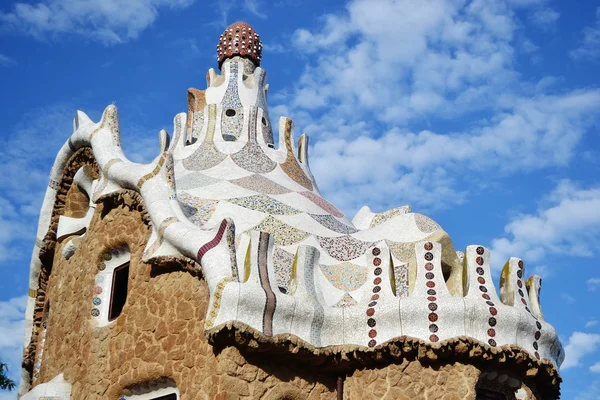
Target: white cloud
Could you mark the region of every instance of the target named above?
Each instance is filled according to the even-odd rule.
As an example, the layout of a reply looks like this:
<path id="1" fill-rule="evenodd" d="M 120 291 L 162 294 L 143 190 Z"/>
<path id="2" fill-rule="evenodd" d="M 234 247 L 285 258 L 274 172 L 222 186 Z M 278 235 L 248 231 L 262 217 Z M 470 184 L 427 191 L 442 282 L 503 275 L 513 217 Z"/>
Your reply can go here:
<path id="1" fill-rule="evenodd" d="M 21 296 L 4 301 L 0 301 L 0 359 L 8 365 L 9 373 L 9 377 L 18 383 L 21 370 L 21 361 L 23 346 L 24 324 L 24 318 L 27 296 Z"/>
<path id="2" fill-rule="evenodd" d="M 580 393 L 577 396 L 574 400 L 596 400 L 600 398 L 600 381 L 594 381 L 588 386 Z"/>
<path id="3" fill-rule="evenodd" d="M 17 62 L 13 59 L 12 58 L 2 54 L 0 54 L 0 66 L 5 67 L 11 67 L 17 65 Z"/>
<path id="4" fill-rule="evenodd" d="M 570 56 L 576 60 L 585 59 L 596 59 L 600 58 L 600 6 L 596 10 L 596 18 L 594 24 L 583 29 L 583 38 L 578 48 L 570 52 Z"/>
<path id="5" fill-rule="evenodd" d="M 585 327 L 586 328 L 590 328 L 598 325 L 599 321 L 595 319 L 593 319 L 586 322 Z"/>
<path id="6" fill-rule="evenodd" d="M 567 293 L 564 292 L 560 294 L 561 299 L 562 299 L 568 304 L 572 304 L 577 301 L 576 300 L 575 298 Z"/>
<path id="7" fill-rule="evenodd" d="M 113 0 L 105 0 L 101 2 L 90 2 L 75 0 L 44 0 L 33 4 L 25 3 L 16 3 L 10 12 L 0 12 L 0 22 L 5 28 L 31 35 L 38 39 L 43 40 L 49 35 L 64 34 L 75 34 L 85 36 L 108 45 L 120 43 L 136 38 L 158 18 L 159 9 L 167 7 L 172 8 L 186 8 L 196 0 L 131 0 L 127 1 Z"/>
<path id="8" fill-rule="evenodd" d="M 324 193 L 348 212 L 354 211 L 374 193 L 386 200 L 370 206 L 378 209 L 403 203 L 427 207 L 448 207 L 464 201 L 468 193 L 456 188 L 467 175 L 492 170 L 505 174 L 567 164 L 572 159 L 577 145 L 600 114 L 600 89 L 560 91 L 550 87 L 548 77 L 542 77 L 539 82 L 525 82 L 516 68 L 514 44 L 523 46 L 522 51 L 534 51 L 536 47 L 519 33 L 519 41 L 514 40 L 519 25 L 512 7 L 538 7 L 541 2 L 463 1 L 380 0 L 375 8 L 369 0 L 352 0 L 343 13 L 323 15 L 318 29 L 297 29 L 293 38 L 295 49 L 307 58 L 308 64 L 295 87 L 275 94 L 275 110 L 286 113 L 303 131 L 319 137 L 311 152 L 311 167 Z M 451 129 L 460 118 L 461 131 Z"/>
<path id="9" fill-rule="evenodd" d="M 589 368 L 591 372 L 596 373 L 600 373 L 600 362 L 597 362 Z"/>
<path id="10" fill-rule="evenodd" d="M 580 366 L 581 359 L 590 354 L 594 353 L 600 345 L 600 334 L 594 334 L 579 332 L 573 332 L 569 339 L 567 344 L 565 347 L 565 359 L 561 367 L 562 370 L 574 367 Z"/>
<path id="11" fill-rule="evenodd" d="M 561 14 L 550 8 L 541 8 L 534 13 L 532 19 L 534 23 L 541 27 L 546 28 L 554 26 L 556 22 L 559 18 Z"/>
<path id="12" fill-rule="evenodd" d="M 506 237 L 492 240 L 493 266 L 500 267 L 509 256 L 516 254 L 529 261 L 539 261 L 548 253 L 555 253 L 568 254 L 576 256 L 591 256 L 597 253 L 599 248 L 591 238 L 600 236 L 600 187 L 583 188 L 568 180 L 560 181 L 547 199 L 548 206 L 533 214 L 524 214 L 517 217 L 504 227 Z M 596 284 L 594 279 L 589 279 L 588 284 L 591 288 Z"/>
<path id="13" fill-rule="evenodd" d="M 588 289 L 591 291 L 594 291 L 600 288 L 600 278 L 591 278 L 587 280 Z"/>

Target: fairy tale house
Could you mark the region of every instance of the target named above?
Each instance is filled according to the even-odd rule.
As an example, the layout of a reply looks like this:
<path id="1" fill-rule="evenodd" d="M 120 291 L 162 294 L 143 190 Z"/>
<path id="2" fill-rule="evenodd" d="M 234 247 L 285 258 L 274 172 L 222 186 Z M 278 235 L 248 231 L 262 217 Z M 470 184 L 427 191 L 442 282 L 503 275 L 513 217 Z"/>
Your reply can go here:
<path id="1" fill-rule="evenodd" d="M 558 367 L 565 356 L 554 328 L 544 320 L 539 303 L 541 280 L 536 275 L 526 279 L 523 261 L 511 257 L 501 272 L 499 296 L 490 273 L 490 251 L 477 244 L 456 252 L 449 236 L 435 221 L 404 206 L 376 214 L 364 206 L 352 220 L 323 198 L 309 169 L 307 135 L 295 140 L 292 120 L 282 117 L 274 128 L 268 113 L 266 73 L 260 66 L 263 48 L 258 34 L 246 23 L 238 22 L 225 29 L 217 44 L 218 71 L 208 70 L 206 90 L 188 89 L 188 112 L 175 115 L 173 133 L 159 132 L 160 152 L 150 165 L 129 162 L 121 147 L 117 107 L 109 105 L 97 123 L 78 110 L 73 123 L 73 132 L 56 157 L 41 212 L 31 266 L 20 396 L 22 400 L 41 399 L 181 400 L 210 399 L 556 399 L 559 395 Z"/>

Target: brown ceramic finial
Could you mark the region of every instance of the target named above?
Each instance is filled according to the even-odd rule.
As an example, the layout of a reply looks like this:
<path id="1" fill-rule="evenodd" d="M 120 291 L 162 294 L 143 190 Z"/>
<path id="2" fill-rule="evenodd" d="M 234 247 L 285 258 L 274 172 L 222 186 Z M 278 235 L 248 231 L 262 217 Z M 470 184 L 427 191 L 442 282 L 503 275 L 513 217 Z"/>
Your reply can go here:
<path id="1" fill-rule="evenodd" d="M 250 25 L 244 22 L 239 21 L 232 24 L 228 27 L 220 37 L 219 43 L 217 46 L 218 64 L 220 69 L 224 61 L 229 58 L 237 56 L 249 59 L 258 67 L 262 57 L 262 45 L 260 37 Z"/>

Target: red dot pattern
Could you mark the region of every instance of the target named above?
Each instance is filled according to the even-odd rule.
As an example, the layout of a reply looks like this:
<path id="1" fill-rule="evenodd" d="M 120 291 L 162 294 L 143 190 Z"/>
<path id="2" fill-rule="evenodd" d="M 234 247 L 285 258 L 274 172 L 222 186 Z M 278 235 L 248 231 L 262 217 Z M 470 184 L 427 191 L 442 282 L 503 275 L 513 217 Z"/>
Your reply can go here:
<path id="1" fill-rule="evenodd" d="M 479 276 L 477 278 L 478 283 L 480 283 L 479 289 L 482 294 L 482 298 L 486 300 L 486 303 L 489 307 L 489 312 L 491 316 L 488 320 L 488 325 L 491 327 L 487 330 L 487 334 L 489 337 L 488 344 L 493 347 L 497 346 L 497 342 L 493 339 L 496 335 L 496 331 L 493 327 L 497 324 L 497 319 L 493 317 L 497 315 L 497 309 L 495 308 L 495 304 L 491 301 L 491 297 L 487 293 L 489 289 L 485 286 L 486 282 L 483 276 L 485 273 L 484 269 L 480 267 L 476 267 L 476 271 Z M 485 248 L 481 246 L 477 246 L 476 252 L 478 255 L 475 260 L 478 265 L 484 265 L 484 260 L 482 256 L 485 254 Z"/>
<path id="2" fill-rule="evenodd" d="M 367 319 L 367 325 L 371 328 L 368 333 L 368 337 L 371 339 L 368 342 L 368 347 L 372 348 L 376 346 L 377 342 L 375 339 L 377 335 L 377 330 L 373 328 L 376 326 L 376 319 L 372 317 L 375 315 L 375 307 L 380 297 L 378 293 L 381 289 L 382 278 L 380 276 L 383 272 L 382 268 L 379 267 L 382 262 L 381 258 L 377 257 L 381 254 L 381 249 L 377 247 L 372 249 L 372 253 L 374 257 L 372 263 L 375 268 L 374 270 L 375 278 L 373 281 L 374 286 L 372 290 L 373 294 L 371 298 L 372 301 L 368 304 L 370 308 L 367 311 L 367 315 L 372 318 Z"/>

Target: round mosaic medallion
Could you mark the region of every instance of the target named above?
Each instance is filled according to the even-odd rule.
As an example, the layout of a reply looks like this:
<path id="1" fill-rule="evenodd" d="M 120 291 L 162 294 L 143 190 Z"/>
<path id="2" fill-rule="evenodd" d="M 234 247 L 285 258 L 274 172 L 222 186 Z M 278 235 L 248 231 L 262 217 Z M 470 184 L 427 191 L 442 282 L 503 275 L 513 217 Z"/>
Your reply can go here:
<path id="1" fill-rule="evenodd" d="M 369 318 L 367 321 L 368 326 L 371 327 L 375 327 L 376 325 L 376 320 L 372 318 Z"/>
<path id="2" fill-rule="evenodd" d="M 431 296 L 435 296 L 436 295 L 436 291 L 433 289 L 429 289 L 428 291 L 427 289 L 427 294 Z"/>
<path id="3" fill-rule="evenodd" d="M 476 258 L 476 263 L 479 265 L 483 265 L 484 261 L 482 257 L 481 258 L 480 256 Z"/>
<path id="4" fill-rule="evenodd" d="M 369 308 L 366 312 L 366 315 L 370 317 L 374 315 L 375 314 L 375 310 L 373 308 Z"/>
<path id="5" fill-rule="evenodd" d="M 381 264 L 381 259 L 377 257 L 376 256 L 373 260 L 373 264 L 376 266 L 382 265 Z"/>
<path id="6" fill-rule="evenodd" d="M 542 327 L 541 323 L 538 321 L 536 321 L 536 325 L 538 329 L 541 329 Z"/>
<path id="7" fill-rule="evenodd" d="M 437 335 L 433 334 L 431 335 L 430 336 L 430 341 L 433 342 L 437 342 L 439 341 L 439 337 Z"/>
<path id="8" fill-rule="evenodd" d="M 368 344 L 369 347 L 375 347 L 376 345 L 376 341 L 373 339 L 369 341 Z"/>
<path id="9" fill-rule="evenodd" d="M 382 281 L 383 280 L 379 277 L 378 277 L 372 282 L 376 285 L 379 285 Z"/>
<path id="10" fill-rule="evenodd" d="M 430 311 L 436 311 L 438 307 L 436 303 L 429 303 L 428 307 Z"/>
<path id="11" fill-rule="evenodd" d="M 434 266 L 432 263 L 429 262 L 425 264 L 425 268 L 428 272 L 429 271 L 433 270 Z"/>
<path id="12" fill-rule="evenodd" d="M 481 246 L 479 246 L 478 248 L 477 246 L 476 253 L 479 255 L 483 255 L 484 253 L 484 248 Z"/>
<path id="13" fill-rule="evenodd" d="M 98 286 L 95 286 L 94 291 L 93 289 L 94 294 L 101 294 L 103 290 L 102 291 L 102 287 Z"/>
<path id="14" fill-rule="evenodd" d="M 489 339 L 488 342 L 490 345 L 494 347 L 498 345 L 497 344 L 495 340 L 493 339 Z"/>
<path id="15" fill-rule="evenodd" d="M 483 277 L 478 277 L 478 279 L 477 279 L 480 284 L 485 284 L 486 281 L 485 280 Z"/>
<path id="16" fill-rule="evenodd" d="M 433 246 L 434 245 L 430 242 L 427 242 L 426 244 L 425 242 L 424 249 L 428 251 L 432 250 Z"/>
<path id="17" fill-rule="evenodd" d="M 112 254 L 109 252 L 105 252 L 103 255 L 103 259 L 106 261 L 108 261 L 112 259 Z"/>
<path id="18" fill-rule="evenodd" d="M 498 315 L 497 314 L 497 309 L 493 307 L 490 307 L 489 310 L 490 314 L 494 316 Z"/>
<path id="19" fill-rule="evenodd" d="M 375 247 L 376 248 L 373 248 L 372 253 L 375 257 L 376 256 L 380 255 L 381 251 L 379 248 Z"/>
<path id="20" fill-rule="evenodd" d="M 430 288 L 436 287 L 435 286 L 435 282 L 431 281 L 427 281 L 429 282 L 426 282 L 426 286 Z"/>
<path id="21" fill-rule="evenodd" d="M 489 325 L 493 327 L 494 326 L 495 326 L 497 322 L 496 318 L 492 317 L 488 320 Z"/>
<path id="22" fill-rule="evenodd" d="M 101 300 L 99 297 L 94 297 L 93 300 L 93 304 L 97 306 L 101 304 L 102 301 Z"/>
<path id="23" fill-rule="evenodd" d="M 381 287 L 379 286 L 375 286 L 372 291 L 374 292 L 372 293 L 378 293 L 381 289 Z"/>
<path id="24" fill-rule="evenodd" d="M 437 314 L 432 312 L 432 313 L 429 314 L 428 318 L 430 322 L 436 322 L 438 320 L 438 316 Z"/>
<path id="25" fill-rule="evenodd" d="M 377 275 L 380 275 L 382 273 L 382 269 L 380 268 L 376 268 L 374 272 L 376 276 Z"/>
<path id="26" fill-rule="evenodd" d="M 100 315 L 100 311 L 96 308 L 93 308 L 91 311 L 91 315 L 94 317 L 98 317 Z"/>
<path id="27" fill-rule="evenodd" d="M 426 276 L 426 278 L 430 280 L 434 278 L 434 274 L 431 272 L 427 272 L 425 276 Z"/>
<path id="28" fill-rule="evenodd" d="M 377 331 L 375 329 L 371 329 L 368 334 L 370 338 L 375 338 L 377 335 Z"/>
<path id="29" fill-rule="evenodd" d="M 477 267 L 476 271 L 479 275 L 483 275 L 484 273 L 484 272 L 483 268 L 479 267 Z"/>
<path id="30" fill-rule="evenodd" d="M 429 252 L 425 253 L 424 257 L 427 261 L 431 261 L 433 258 L 433 254 Z"/>
<path id="31" fill-rule="evenodd" d="M 430 332 L 435 333 L 437 332 L 439 328 L 438 327 L 436 324 L 430 324 L 429 327 Z"/>
<path id="32" fill-rule="evenodd" d="M 487 334 L 488 332 L 488 336 L 493 337 L 496 335 L 495 329 L 491 328 L 489 330 L 488 328 Z"/>

